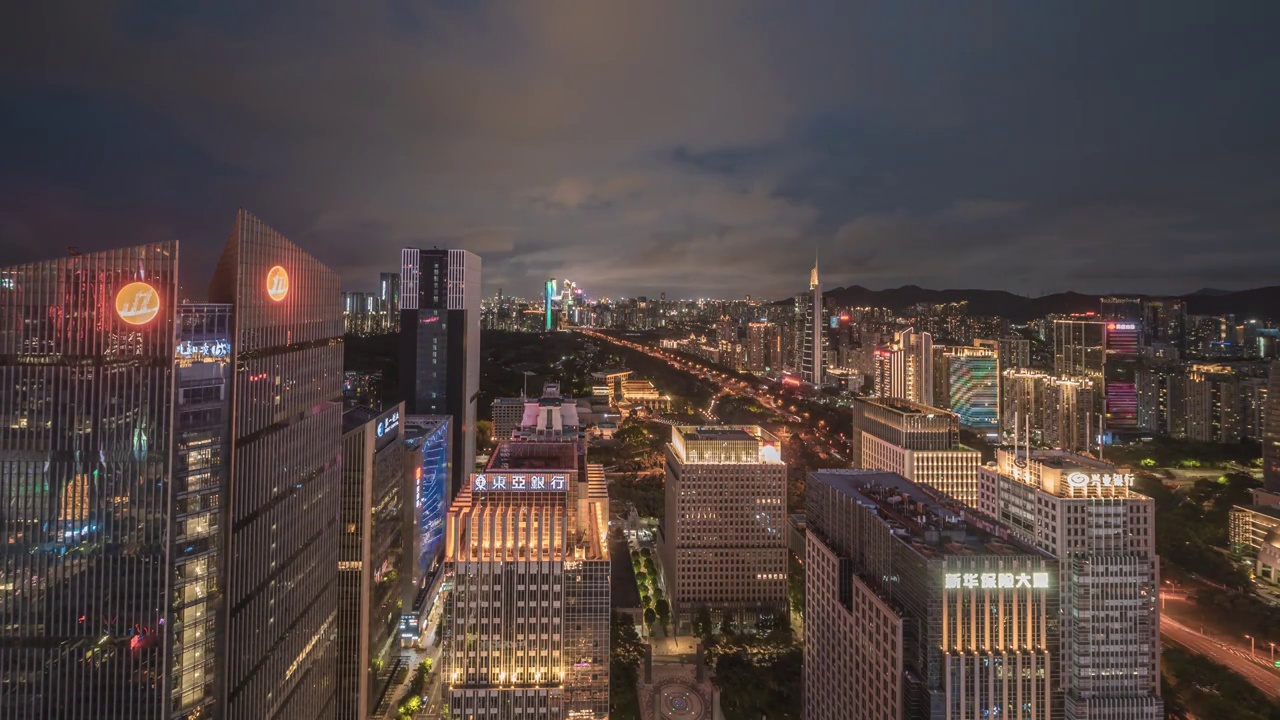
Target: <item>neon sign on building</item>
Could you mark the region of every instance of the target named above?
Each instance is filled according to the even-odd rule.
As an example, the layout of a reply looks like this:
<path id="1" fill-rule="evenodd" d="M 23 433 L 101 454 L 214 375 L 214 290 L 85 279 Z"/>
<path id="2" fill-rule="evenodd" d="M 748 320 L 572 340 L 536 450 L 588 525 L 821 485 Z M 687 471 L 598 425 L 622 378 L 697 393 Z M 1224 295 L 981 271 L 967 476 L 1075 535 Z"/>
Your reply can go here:
<path id="1" fill-rule="evenodd" d="M 143 325 L 149 322 L 158 315 L 160 308 L 159 294 L 153 286 L 144 282 L 133 282 L 126 285 L 119 290 L 115 299 L 116 314 L 125 322 L 132 325 Z"/>
<path id="2" fill-rule="evenodd" d="M 268 273 L 266 283 L 267 293 L 271 300 L 278 302 L 283 300 L 287 296 L 289 289 L 289 279 L 287 271 L 281 266 L 278 265 L 271 268 Z"/>
<path id="3" fill-rule="evenodd" d="M 1017 589 L 1022 588 L 1045 589 L 1049 588 L 1049 572 L 1024 573 L 949 573 L 944 576 L 945 589 Z"/>
<path id="4" fill-rule="evenodd" d="M 481 492 L 498 490 L 509 491 L 566 490 L 566 476 L 562 474 L 551 475 L 519 473 L 521 474 L 477 474 L 473 476 L 472 487 L 474 491 Z"/>

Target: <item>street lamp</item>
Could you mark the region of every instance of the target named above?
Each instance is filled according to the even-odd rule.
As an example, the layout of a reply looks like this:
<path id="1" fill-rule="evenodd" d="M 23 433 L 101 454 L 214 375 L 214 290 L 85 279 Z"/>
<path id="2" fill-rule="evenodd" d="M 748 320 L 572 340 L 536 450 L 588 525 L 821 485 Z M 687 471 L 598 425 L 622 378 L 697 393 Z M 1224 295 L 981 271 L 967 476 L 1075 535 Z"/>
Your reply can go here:
<path id="1" fill-rule="evenodd" d="M 1250 635 L 1246 634 L 1243 636 L 1251 640 L 1251 657 L 1255 656 L 1254 655 L 1255 643 L 1255 638 Z"/>
<path id="2" fill-rule="evenodd" d="M 1269 641 L 1271 655 L 1271 659 L 1273 666 L 1275 663 L 1275 655 L 1276 643 Z"/>

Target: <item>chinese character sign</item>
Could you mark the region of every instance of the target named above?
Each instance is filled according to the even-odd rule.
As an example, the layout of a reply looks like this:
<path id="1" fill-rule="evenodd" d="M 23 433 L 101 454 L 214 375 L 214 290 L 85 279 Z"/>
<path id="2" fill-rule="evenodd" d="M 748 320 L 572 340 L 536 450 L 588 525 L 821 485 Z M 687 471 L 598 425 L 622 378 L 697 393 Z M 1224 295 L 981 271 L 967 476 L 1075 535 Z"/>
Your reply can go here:
<path id="1" fill-rule="evenodd" d="M 567 476 L 563 474 L 491 473 L 483 473 L 472 475 L 472 491 L 477 492 L 502 491 L 564 491 L 567 487 Z"/>
<path id="2" fill-rule="evenodd" d="M 1132 474 L 1110 473 L 1094 473 L 1074 472 L 1067 475 L 1067 484 L 1073 488 L 1096 487 L 1131 487 L 1136 477 Z"/>
<path id="3" fill-rule="evenodd" d="M 1019 573 L 949 573 L 945 575 L 944 582 L 945 589 L 1017 589 L 1021 588 L 1046 589 L 1050 586 L 1049 573 L 1045 572 Z"/>

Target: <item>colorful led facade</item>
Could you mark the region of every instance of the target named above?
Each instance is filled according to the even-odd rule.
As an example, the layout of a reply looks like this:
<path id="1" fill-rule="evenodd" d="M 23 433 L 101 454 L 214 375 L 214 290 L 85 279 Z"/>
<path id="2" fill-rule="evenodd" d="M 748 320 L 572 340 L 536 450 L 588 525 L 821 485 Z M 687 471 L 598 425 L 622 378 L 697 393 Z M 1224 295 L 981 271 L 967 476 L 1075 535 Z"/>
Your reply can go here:
<path id="1" fill-rule="evenodd" d="M 997 356 L 994 351 L 969 347 L 955 347 L 946 354 L 948 367 L 950 391 L 950 409 L 958 415 L 962 426 L 982 435 L 999 433 L 1000 387 Z"/>
<path id="2" fill-rule="evenodd" d="M 412 415 L 449 415 L 452 419 L 452 474 L 448 497 L 452 498 L 464 485 L 475 464 L 475 441 L 480 372 L 479 363 L 482 263 L 478 256 L 464 250 L 422 249 L 402 249 L 401 282 L 400 381 L 407 412 Z"/>

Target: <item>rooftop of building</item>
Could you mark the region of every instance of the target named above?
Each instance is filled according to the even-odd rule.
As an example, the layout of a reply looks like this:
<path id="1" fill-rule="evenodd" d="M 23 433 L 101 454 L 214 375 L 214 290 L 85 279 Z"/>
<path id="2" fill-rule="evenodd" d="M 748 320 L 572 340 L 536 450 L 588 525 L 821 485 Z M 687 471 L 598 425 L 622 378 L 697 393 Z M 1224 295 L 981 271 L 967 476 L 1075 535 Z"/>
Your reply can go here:
<path id="1" fill-rule="evenodd" d="M 745 428 L 735 427 L 696 427 L 682 426 L 677 429 L 686 441 L 753 441 L 758 439 L 757 435 L 747 431 Z"/>
<path id="2" fill-rule="evenodd" d="M 851 469 L 830 469 L 811 472 L 810 477 L 854 499 L 865 507 L 871 508 L 899 540 L 910 545 L 914 551 L 926 558 L 961 555 L 985 556 L 1041 554 L 1038 550 L 1011 537 L 993 520 L 984 517 L 960 503 L 894 473 L 873 470 Z"/>
<path id="3" fill-rule="evenodd" d="M 526 401 L 526 398 L 516 397 L 498 397 L 493 401 L 495 405 L 505 405 L 521 407 L 521 409 Z"/>
<path id="4" fill-rule="evenodd" d="M 1258 505 L 1241 505 L 1236 507 L 1240 509 L 1245 510 L 1279 520 L 1280 520 L 1280 506 Z"/>
<path id="5" fill-rule="evenodd" d="M 1077 469 L 1095 471 L 1111 472 L 1116 468 L 1113 464 L 1087 456 L 1064 450 L 1035 449 L 1030 451 L 1030 459 L 1045 467 L 1060 470 L 1068 470 Z M 1000 448 L 1005 453 L 1011 452 L 1011 448 Z"/>
<path id="6" fill-rule="evenodd" d="M 858 402 L 887 409 L 905 415 L 953 415 L 950 411 L 945 409 L 931 406 L 899 398 L 858 398 Z"/>
<path id="7" fill-rule="evenodd" d="M 576 443 L 562 442 L 504 441 L 499 443 L 491 455 L 486 467 L 486 471 L 505 470 L 576 470 L 578 466 L 578 447 Z"/>
<path id="8" fill-rule="evenodd" d="M 342 431 L 344 435 L 348 434 L 364 425 L 377 419 L 382 413 L 366 406 L 361 405 L 350 408 L 343 413 L 342 420 L 343 424 Z"/>
<path id="9" fill-rule="evenodd" d="M 409 440 L 433 434 L 452 419 L 448 415 L 407 415 L 402 420 L 403 431 L 402 437 Z"/>

